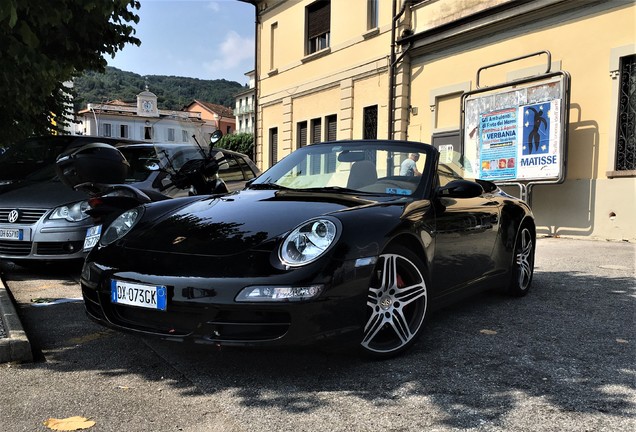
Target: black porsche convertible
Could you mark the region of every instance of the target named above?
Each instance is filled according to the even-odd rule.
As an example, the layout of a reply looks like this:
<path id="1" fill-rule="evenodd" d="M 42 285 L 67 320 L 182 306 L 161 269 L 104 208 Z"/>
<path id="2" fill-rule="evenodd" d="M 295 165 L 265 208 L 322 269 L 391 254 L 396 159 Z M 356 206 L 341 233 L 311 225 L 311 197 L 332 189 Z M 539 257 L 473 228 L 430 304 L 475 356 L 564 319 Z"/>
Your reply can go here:
<path id="1" fill-rule="evenodd" d="M 104 230 L 98 245 L 90 253 L 82 270 L 81 283 L 87 314 L 99 323 L 117 329 L 174 340 L 248 346 L 319 343 L 329 340 L 351 343 L 373 357 L 389 357 L 405 351 L 418 339 L 429 311 L 481 290 L 502 289 L 515 297 L 528 293 L 533 274 L 535 246 L 535 222 L 528 206 L 487 181 L 465 179 L 462 165 L 428 144 L 397 141 L 366 140 L 317 143 L 298 149 L 263 173 L 243 190 L 231 194 L 180 198 L 152 203 L 126 211 Z"/>

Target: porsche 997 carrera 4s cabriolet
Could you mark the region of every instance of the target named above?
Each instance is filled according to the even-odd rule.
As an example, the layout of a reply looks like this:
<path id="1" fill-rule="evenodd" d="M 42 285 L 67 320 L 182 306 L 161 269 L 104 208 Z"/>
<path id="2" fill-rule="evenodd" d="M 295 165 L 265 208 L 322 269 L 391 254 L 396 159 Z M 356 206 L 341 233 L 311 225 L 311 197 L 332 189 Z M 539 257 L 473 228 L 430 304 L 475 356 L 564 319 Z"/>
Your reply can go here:
<path id="1" fill-rule="evenodd" d="M 245 190 L 223 195 L 185 197 L 148 204 L 124 212 L 104 229 L 100 241 L 88 256 L 82 272 L 81 283 L 87 313 L 94 321 L 116 329 L 179 341 L 194 341 L 225 345 L 257 346 L 345 341 L 374 357 L 390 357 L 405 351 L 418 339 L 429 311 L 482 290 L 500 288 L 517 297 L 528 293 L 533 274 L 535 246 L 535 224 L 531 210 L 524 202 L 503 192 L 492 182 L 469 178 L 459 159 L 420 142 L 363 140 L 319 143 L 297 149 L 246 186 Z"/>

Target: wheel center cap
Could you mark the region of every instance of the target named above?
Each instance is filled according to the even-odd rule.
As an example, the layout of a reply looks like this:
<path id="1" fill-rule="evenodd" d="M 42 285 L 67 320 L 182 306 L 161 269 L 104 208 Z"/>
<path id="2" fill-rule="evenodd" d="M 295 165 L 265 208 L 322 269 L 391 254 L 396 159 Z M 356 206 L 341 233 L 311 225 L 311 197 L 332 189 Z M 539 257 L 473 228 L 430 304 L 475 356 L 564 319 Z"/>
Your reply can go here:
<path id="1" fill-rule="evenodd" d="M 380 301 L 380 307 L 384 310 L 388 310 L 391 306 L 393 302 L 392 298 L 388 296 L 384 296 Z"/>

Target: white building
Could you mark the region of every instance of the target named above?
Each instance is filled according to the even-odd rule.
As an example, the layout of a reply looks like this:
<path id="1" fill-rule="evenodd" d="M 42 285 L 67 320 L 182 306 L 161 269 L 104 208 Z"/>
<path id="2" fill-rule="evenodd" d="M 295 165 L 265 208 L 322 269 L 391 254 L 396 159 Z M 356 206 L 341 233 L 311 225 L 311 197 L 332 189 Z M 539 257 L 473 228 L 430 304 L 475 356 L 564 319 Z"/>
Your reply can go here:
<path id="1" fill-rule="evenodd" d="M 250 71 L 245 74 L 248 78 L 248 89 L 241 92 L 236 95 L 236 103 L 234 111 L 237 133 L 254 133 L 255 109 L 255 71 Z"/>
<path id="2" fill-rule="evenodd" d="M 200 143 L 205 141 L 204 138 L 214 131 L 215 127 L 202 121 L 200 112 L 179 111 L 157 109 L 157 95 L 147 90 L 138 94 L 136 103 L 128 103 L 118 100 L 101 103 L 88 103 L 87 108 L 78 112 L 77 117 L 80 122 L 76 127 L 76 134 L 121 138 L 125 139 L 161 142 L 193 142 L 192 138 L 193 134 Z"/>

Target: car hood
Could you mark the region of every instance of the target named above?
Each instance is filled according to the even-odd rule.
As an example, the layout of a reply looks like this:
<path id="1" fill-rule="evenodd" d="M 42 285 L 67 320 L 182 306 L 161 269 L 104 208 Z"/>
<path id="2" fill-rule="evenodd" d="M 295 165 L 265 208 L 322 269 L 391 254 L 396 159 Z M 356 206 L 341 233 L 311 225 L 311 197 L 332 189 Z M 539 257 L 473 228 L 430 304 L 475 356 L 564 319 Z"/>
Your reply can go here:
<path id="1" fill-rule="evenodd" d="M 53 208 L 57 206 L 87 199 L 87 194 L 73 190 L 56 180 L 51 180 L 47 181 L 36 182 L 22 181 L 0 187 L 0 206 L 5 208 L 9 207 L 44 208 Z"/>
<path id="2" fill-rule="evenodd" d="M 404 203 L 406 198 L 394 197 L 376 197 L 370 198 L 336 194 L 262 190 L 246 190 L 222 197 L 199 200 L 155 220 L 147 216 L 134 231 L 124 238 L 124 244 L 127 248 L 211 256 L 225 256 L 237 254 L 256 248 L 290 231 L 302 222 L 315 217 L 327 215 L 336 216 L 343 213 L 394 203 Z"/>

